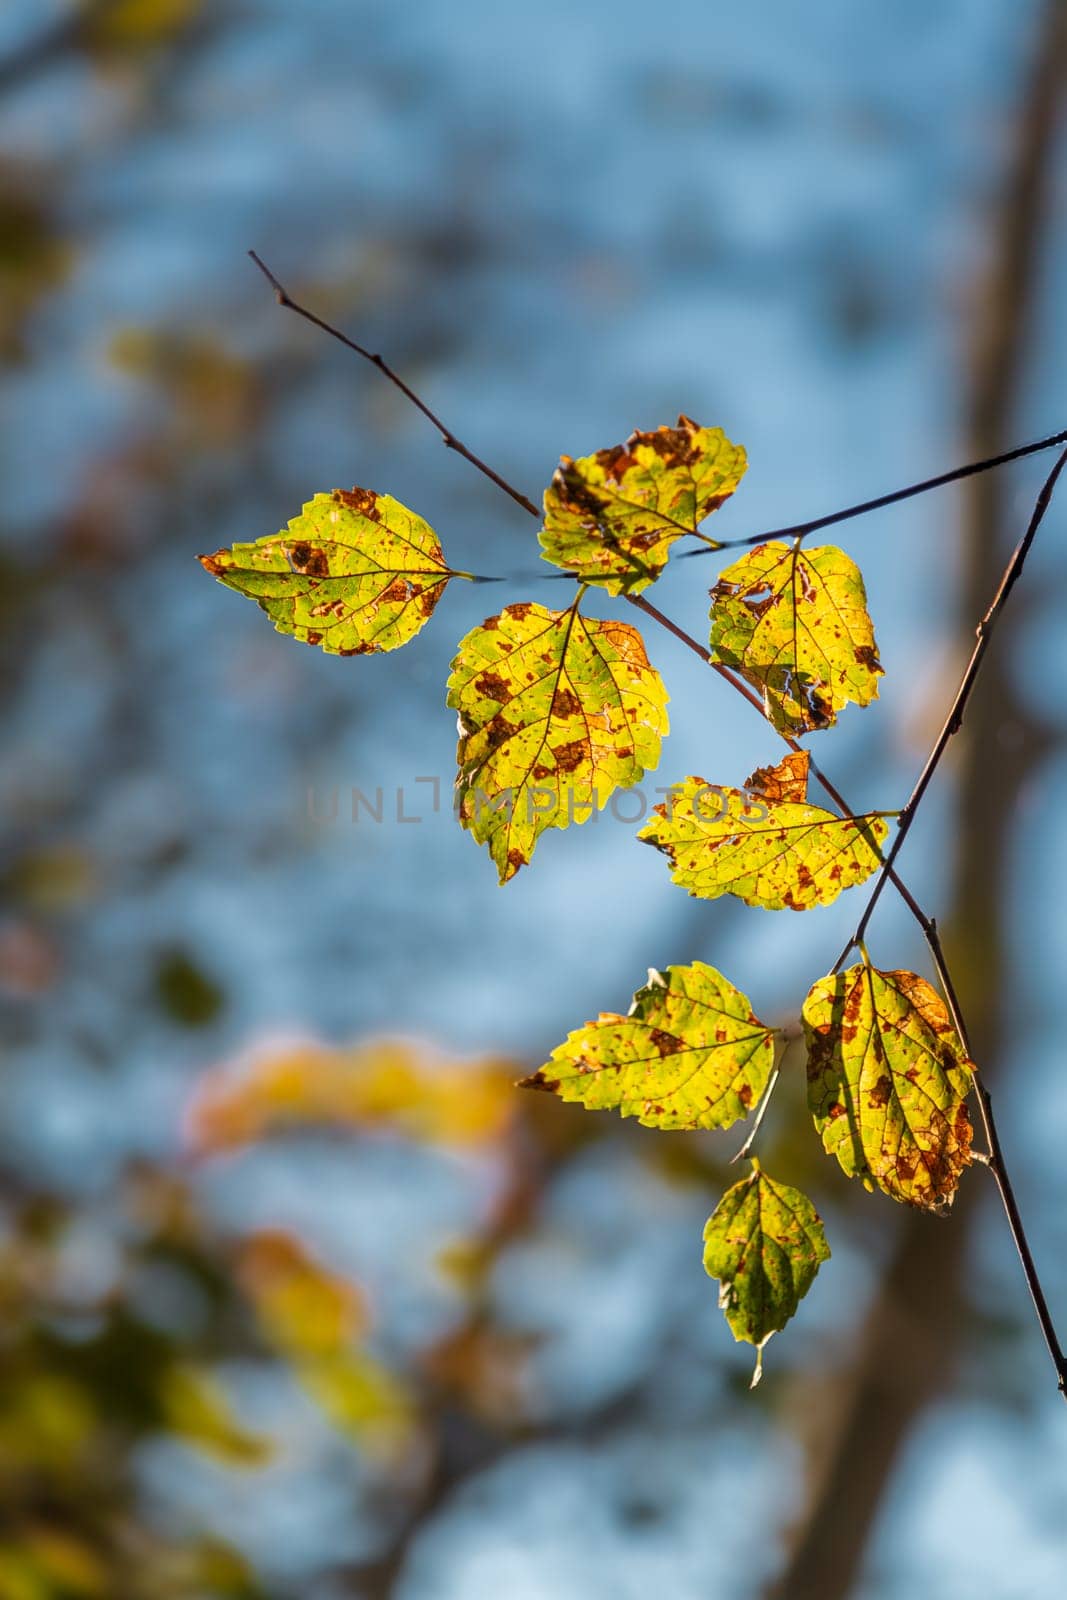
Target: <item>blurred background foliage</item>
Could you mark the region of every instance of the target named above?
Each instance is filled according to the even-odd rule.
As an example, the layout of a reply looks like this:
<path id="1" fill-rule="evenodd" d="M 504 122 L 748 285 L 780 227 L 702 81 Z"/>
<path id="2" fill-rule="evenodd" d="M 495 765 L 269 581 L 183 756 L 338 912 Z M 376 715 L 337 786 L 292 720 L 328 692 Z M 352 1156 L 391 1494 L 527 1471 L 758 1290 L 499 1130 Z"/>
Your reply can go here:
<path id="1" fill-rule="evenodd" d="M 8 0 L 0 13 L 0 585 L 3 661 L 0 1248 L 0 1600 L 199 1597 L 587 1600 L 602 1596 L 902 1596 L 931 1578 L 942 1598 L 1056 1593 L 1067 1555 L 1064 1424 L 1001 1223 L 977 1172 L 953 1222 L 911 1221 L 843 1183 L 812 1137 L 794 1045 L 760 1147 L 767 1167 L 816 1196 L 835 1253 L 753 1394 L 700 1267 L 700 1227 L 728 1178 L 731 1139 L 655 1135 L 512 1090 L 572 1025 L 625 1002 L 649 963 L 710 959 L 750 993 L 760 1014 L 788 1023 L 854 920 L 852 899 L 796 920 L 687 901 L 611 818 L 544 842 L 536 864 L 506 889 L 419 776 L 449 787 L 455 736 L 442 694 L 453 642 L 485 613 L 485 591 L 451 592 L 421 639 L 396 659 L 336 662 L 274 635 L 259 614 L 205 579 L 194 554 L 278 528 L 317 490 L 356 482 L 396 495 L 434 523 L 456 565 L 517 575 L 505 598 L 541 597 L 526 519 L 455 459 L 390 388 L 277 308 L 243 254 L 254 245 L 292 289 L 386 355 L 477 451 L 535 496 L 555 464 L 686 412 L 744 441 L 753 469 L 722 522 L 725 537 L 782 525 L 1062 425 L 1064 214 L 1062 7 L 1033 0 L 674 6 L 366 0 Z M 1003 1129 L 1054 1306 L 1067 1307 L 1062 1140 L 1062 795 L 1063 516 L 1033 561 L 970 747 L 909 847 L 908 873 L 942 909 L 1007 1106 Z M 1037 487 L 1034 465 L 851 528 L 843 541 L 865 569 L 887 675 L 879 707 L 848 715 L 818 754 L 858 805 L 897 805 L 938 722 L 970 629 Z M 775 755 L 762 729 L 668 639 L 648 638 L 674 699 L 662 783 L 693 770 L 730 784 Z M 683 563 L 659 586 L 666 609 L 700 633 L 711 564 Z M 876 958 L 927 971 L 910 923 L 886 907 Z M 387 796 L 383 824 L 350 815 L 354 788 Z"/>

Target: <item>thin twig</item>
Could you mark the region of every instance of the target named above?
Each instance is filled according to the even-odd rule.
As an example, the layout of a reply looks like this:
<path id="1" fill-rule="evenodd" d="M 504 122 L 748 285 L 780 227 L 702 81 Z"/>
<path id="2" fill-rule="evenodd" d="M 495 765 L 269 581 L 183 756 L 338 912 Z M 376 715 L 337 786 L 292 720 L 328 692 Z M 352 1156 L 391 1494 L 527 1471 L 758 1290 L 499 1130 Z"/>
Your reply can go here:
<path id="1" fill-rule="evenodd" d="M 384 360 L 381 355 L 370 351 L 304 306 L 293 300 L 282 284 L 254 250 L 248 250 L 250 257 L 272 286 L 278 303 L 329 335 L 372 364 L 405 395 L 408 400 L 427 418 L 440 434 L 445 445 L 460 455 L 534 517 L 541 515 L 535 505 L 467 447 L 393 369 Z"/>
<path id="2" fill-rule="evenodd" d="M 820 530 L 985 472 L 1028 456 L 1067 443 L 1067 429 L 1035 442 L 1021 446 L 978 462 L 969 464 L 909 486 L 812 520 L 721 543 L 717 548 L 726 549 L 757 545 L 768 541 L 801 538 Z M 685 551 L 678 559 L 690 559 L 712 553 L 706 549 Z"/>
<path id="3" fill-rule="evenodd" d="M 960 731 L 968 702 L 996 623 L 1019 577 L 1067 460 L 1064 450 L 1041 488 L 1025 534 L 1005 569 L 995 595 L 977 628 L 977 641 L 946 718 L 901 815 L 898 830 L 855 931 L 834 967 L 840 969 L 851 950 L 859 946 L 920 804 L 952 738 Z M 973 1061 L 970 1067 L 981 1121 L 988 1148 L 988 1165 L 996 1183 L 1046 1346 L 1056 1371 L 1060 1390 L 1067 1400 L 1067 1359 L 1059 1340 L 1028 1241 L 1004 1159 L 989 1093 Z M 928 940 L 954 1025 L 966 1054 L 970 1055 L 967 1029 L 935 926 L 931 920 Z"/>
<path id="4" fill-rule="evenodd" d="M 670 632 L 697 655 L 756 709 L 764 721 L 768 721 L 762 701 L 737 674 L 723 664 L 713 660 L 708 650 L 676 624 L 642 595 L 626 595 L 627 600 Z M 816 764 L 808 749 L 782 730 L 776 730 L 792 753 L 806 753 L 812 774 L 846 819 L 856 821 L 857 815 L 837 788 Z M 891 880 L 926 936 L 930 920 L 902 879 L 893 870 Z"/>
<path id="5" fill-rule="evenodd" d="M 1040 491 L 1027 529 L 1005 570 L 993 601 L 977 627 L 977 641 L 949 711 L 911 794 L 900 814 L 898 829 L 853 935 L 835 966 L 835 971 L 841 966 L 851 950 L 861 942 L 878 901 L 915 817 L 918 808 L 951 739 L 960 729 L 967 704 L 998 618 L 1021 573 L 1034 539 L 1049 506 L 1056 483 L 1067 461 L 1066 449 L 1060 456 Z"/>

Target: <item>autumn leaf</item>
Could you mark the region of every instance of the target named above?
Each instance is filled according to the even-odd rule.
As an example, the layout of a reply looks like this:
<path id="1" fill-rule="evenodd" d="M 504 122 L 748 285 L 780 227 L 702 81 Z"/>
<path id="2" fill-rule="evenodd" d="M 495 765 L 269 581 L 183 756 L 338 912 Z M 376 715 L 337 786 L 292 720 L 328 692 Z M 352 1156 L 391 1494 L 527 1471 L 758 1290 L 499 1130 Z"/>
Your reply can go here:
<path id="1" fill-rule="evenodd" d="M 571 1033 L 539 1070 L 522 1081 L 522 1087 L 546 1090 L 591 1109 L 616 1109 L 648 1126 L 668 1130 L 725 1128 L 748 1114 L 764 1090 L 773 1064 L 773 1031 L 754 1016 L 747 998 L 714 968 L 696 961 L 690 966 L 668 967 L 664 973 L 650 969 L 648 983 L 636 993 L 629 1014 L 601 1013 L 598 1019 Z"/>
<path id="2" fill-rule="evenodd" d="M 712 660 L 737 670 L 763 693 L 766 714 L 780 732 L 801 732 L 829 727 L 848 701 L 864 706 L 877 697 L 880 667 L 861 572 L 843 551 L 833 546 L 811 547 L 775 542 L 756 546 L 724 571 L 712 590 Z"/>
<path id="3" fill-rule="evenodd" d="M 632 785 L 658 763 L 661 738 L 668 732 L 667 695 L 658 673 L 649 665 L 641 635 L 631 625 L 582 617 L 577 601 L 564 612 L 550 611 L 531 603 L 511 605 L 470 632 L 461 642 L 448 685 L 448 704 L 459 712 L 457 797 L 460 821 L 480 843 L 487 843 L 503 884 L 528 862 L 542 831 L 585 821 L 604 805 L 616 787 Z"/>
<path id="4" fill-rule="evenodd" d="M 576 460 L 564 455 L 544 498 L 545 521 L 540 537 L 544 558 L 590 582 L 602 584 L 609 593 L 638 592 L 660 577 L 675 539 L 692 534 L 715 550 L 719 543 L 698 532 L 699 524 L 735 491 L 747 467 L 744 449 L 731 443 L 720 428 L 702 428 L 683 415 L 675 427 L 664 426 L 649 432 L 635 431 L 625 443 Z"/>
<path id="5" fill-rule="evenodd" d="M 454 1063 L 402 1040 L 383 1039 L 350 1046 L 328 1046 L 313 1042 L 272 1049 L 234 1067 L 227 1065 L 204 1076 L 187 1116 L 188 1142 L 196 1155 L 210 1155 L 256 1141 L 306 1130 L 385 1132 L 420 1141 L 462 1146 L 493 1143 L 505 1136 L 513 1116 L 512 1063 L 492 1057 Z"/>
<path id="6" fill-rule="evenodd" d="M 743 789 L 710 785 L 703 777 L 686 777 L 659 806 L 637 837 L 661 850 L 670 859 L 672 880 L 697 897 L 711 899 L 729 893 L 752 906 L 799 911 L 834 901 L 843 890 L 869 878 L 882 863 L 878 847 L 888 834 L 887 822 L 875 813 L 847 819 L 805 802 L 808 754 L 790 755 L 777 767 L 757 770 Z"/>
<path id="7" fill-rule="evenodd" d="M 281 533 L 198 557 L 205 569 L 231 588 L 257 601 L 279 631 L 338 655 L 368 654 L 397 649 L 416 635 L 428 620 L 451 576 L 467 576 L 448 569 L 437 536 L 424 520 L 389 496 L 358 488 L 317 494 Z"/>
<path id="8" fill-rule="evenodd" d="M 924 979 L 907 971 L 881 972 L 863 963 L 821 979 L 809 992 L 802 1011 L 808 1048 L 808 1103 L 827 1152 L 836 1156 L 847 1176 L 859 1176 L 870 1189 L 876 1184 L 892 1198 L 931 1210 L 952 1202 L 962 1170 L 969 1162 L 972 1131 L 965 1103 L 972 1072 L 943 1001 Z"/>
<path id="9" fill-rule="evenodd" d="M 371 1354 L 365 1343 L 370 1318 L 364 1298 L 354 1284 L 317 1261 L 296 1237 L 277 1230 L 264 1230 L 244 1242 L 236 1265 L 240 1281 L 256 1313 L 263 1334 L 291 1366 L 296 1377 L 337 1427 L 354 1436 L 369 1452 L 390 1455 L 409 1437 L 413 1422 L 411 1399 L 402 1383 Z"/>
<path id="10" fill-rule="evenodd" d="M 728 1189 L 704 1228 L 704 1269 L 720 1282 L 719 1303 L 736 1340 L 754 1344 L 760 1353 L 752 1383 L 760 1380 L 763 1345 L 792 1318 L 823 1262 L 831 1257 L 821 1221 L 810 1201 L 799 1190 L 773 1181 L 753 1159 L 751 1176 Z"/>

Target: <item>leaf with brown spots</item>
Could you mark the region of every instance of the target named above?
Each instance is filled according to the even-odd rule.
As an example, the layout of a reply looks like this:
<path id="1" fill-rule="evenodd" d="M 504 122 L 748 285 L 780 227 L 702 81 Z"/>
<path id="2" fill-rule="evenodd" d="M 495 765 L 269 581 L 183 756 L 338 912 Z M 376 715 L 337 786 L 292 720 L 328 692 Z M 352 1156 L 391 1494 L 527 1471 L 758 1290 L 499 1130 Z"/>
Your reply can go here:
<path id="1" fill-rule="evenodd" d="M 686 777 L 659 806 L 637 837 L 661 850 L 670 859 L 672 880 L 695 897 L 710 899 L 730 893 L 751 906 L 799 911 L 834 901 L 843 890 L 869 878 L 881 866 L 880 846 L 889 831 L 885 819 L 875 814 L 844 818 L 805 802 L 807 754 L 789 756 L 778 768 L 760 769 L 743 790 L 711 785 L 700 777 Z M 789 799 L 770 799 L 770 795 L 789 794 Z"/>
<path id="2" fill-rule="evenodd" d="M 907 971 L 881 972 L 864 963 L 822 979 L 812 988 L 802 1009 L 808 1049 L 808 1103 L 827 1152 L 836 1156 L 847 1176 L 859 1176 L 869 1189 L 876 1185 L 897 1200 L 936 1211 L 952 1201 L 963 1169 L 969 1162 L 972 1131 L 965 1103 L 971 1084 L 971 1063 L 965 1056 L 943 1001 L 924 979 Z"/>
<path id="3" fill-rule="evenodd" d="M 675 427 L 664 426 L 649 432 L 635 431 L 625 443 L 576 460 L 564 455 L 544 498 L 545 522 L 540 536 L 544 559 L 578 575 L 582 581 L 601 584 L 609 593 L 638 592 L 659 578 L 675 540 L 689 534 L 716 550 L 720 544 L 699 531 L 699 524 L 735 491 L 747 467 L 744 449 L 731 443 L 721 429 L 702 428 L 683 415 Z"/>
<path id="4" fill-rule="evenodd" d="M 880 667 L 861 571 L 841 549 L 831 546 L 812 547 L 774 542 L 754 547 L 724 571 L 711 592 L 711 653 L 714 661 L 736 670 L 763 693 L 765 713 L 780 732 L 801 732 L 829 727 L 848 701 L 864 706 L 877 697 Z"/>
<path id="5" fill-rule="evenodd" d="M 317 494 L 281 533 L 198 557 L 204 567 L 226 585 L 256 600 L 279 631 L 338 655 L 367 654 L 397 649 L 424 627 L 451 576 L 467 576 L 448 569 L 437 536 L 424 520 L 389 496 L 357 489 Z"/>
<path id="6" fill-rule="evenodd" d="M 793 1316 L 829 1252 L 821 1220 L 810 1201 L 799 1190 L 772 1180 L 753 1159 L 751 1176 L 728 1189 L 704 1229 L 704 1265 L 708 1275 L 720 1281 L 719 1305 L 736 1340 L 755 1344 L 759 1353 L 752 1386 L 761 1377 L 763 1345 Z"/>
<path id="7" fill-rule="evenodd" d="M 635 1116 L 645 1125 L 671 1131 L 728 1127 L 754 1108 L 765 1088 L 773 1065 L 773 1031 L 754 1016 L 747 998 L 714 968 L 696 961 L 690 966 L 670 966 L 663 973 L 650 969 L 648 983 L 636 993 L 628 1015 L 601 1013 L 598 1019 L 571 1033 L 539 1071 L 523 1081 L 522 1086 L 547 1090 L 589 1109 L 616 1109 L 624 1116 Z"/>
<path id="8" fill-rule="evenodd" d="M 590 819 L 617 787 L 634 785 L 659 759 L 661 738 L 668 732 L 665 685 L 648 661 L 640 633 L 627 623 L 589 619 L 578 612 L 578 601 L 561 613 L 528 603 L 510 606 L 469 633 L 461 642 L 449 679 L 447 703 L 459 712 L 457 799 L 460 822 L 490 851 L 503 884 L 529 861 L 541 832 Z"/>

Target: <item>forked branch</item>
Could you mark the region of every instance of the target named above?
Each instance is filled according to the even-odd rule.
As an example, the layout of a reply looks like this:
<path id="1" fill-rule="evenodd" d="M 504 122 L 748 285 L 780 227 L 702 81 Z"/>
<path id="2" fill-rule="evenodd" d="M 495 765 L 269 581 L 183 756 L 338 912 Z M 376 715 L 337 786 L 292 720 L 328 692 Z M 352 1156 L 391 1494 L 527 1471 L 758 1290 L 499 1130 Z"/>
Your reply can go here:
<path id="1" fill-rule="evenodd" d="M 1009 562 L 995 596 L 977 628 L 977 642 L 949 713 L 899 820 L 898 828 L 855 932 L 834 968 L 839 968 L 851 950 L 860 945 L 887 880 L 892 882 L 923 931 L 961 1044 L 969 1057 L 967 1029 L 936 926 L 895 871 L 895 862 L 922 799 L 953 735 L 959 730 L 971 691 L 998 617 L 1020 575 L 1067 458 L 1065 449 L 1038 496 L 1027 532 Z M 1067 1397 L 1067 1367 L 1024 1230 L 1004 1160 L 988 1092 L 975 1069 L 974 1084 L 982 1126 L 989 1146 L 986 1162 L 995 1179 L 1046 1345 L 1056 1370 L 1060 1391 Z M 255 251 L 248 253 L 270 284 L 278 302 L 376 367 L 433 425 L 447 446 L 460 455 L 533 517 L 541 517 L 536 505 L 473 452 L 443 422 L 379 354 L 374 353 L 293 299 Z M 808 522 L 731 542 L 736 545 L 751 545 L 783 537 L 797 538 L 1067 442 L 1065 431 Z M 644 597 L 630 594 L 626 599 L 689 647 L 765 717 L 761 700 L 739 676 L 712 658 L 709 651 Z M 856 816 L 831 781 L 811 762 L 812 773 L 846 818 Z M 805 748 L 784 731 L 782 737 L 793 752 Z"/>

